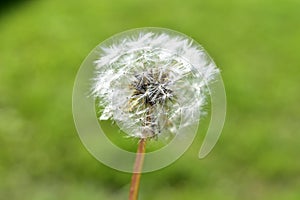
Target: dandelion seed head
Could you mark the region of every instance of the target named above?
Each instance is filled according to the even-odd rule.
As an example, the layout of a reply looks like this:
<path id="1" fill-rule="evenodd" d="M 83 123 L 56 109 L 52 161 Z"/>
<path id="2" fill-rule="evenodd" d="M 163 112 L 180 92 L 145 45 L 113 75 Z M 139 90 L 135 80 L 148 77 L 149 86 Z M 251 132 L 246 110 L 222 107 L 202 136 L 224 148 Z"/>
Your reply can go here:
<path id="1" fill-rule="evenodd" d="M 95 62 L 95 75 L 92 88 L 92 93 L 95 98 L 99 98 L 98 105 L 102 110 L 99 120 L 106 120 L 110 119 L 116 122 L 121 129 L 131 137 L 140 138 L 154 138 L 162 135 L 167 136 L 177 135 L 176 134 L 180 126 L 188 126 L 199 121 L 199 117 L 205 113 L 201 109 L 205 103 L 207 94 L 206 84 L 213 80 L 218 70 L 213 62 L 206 53 L 199 45 L 195 45 L 192 39 L 179 35 L 172 35 L 162 32 L 140 32 L 140 34 L 130 35 L 116 39 L 115 43 L 105 46 L 101 46 L 99 58 Z"/>

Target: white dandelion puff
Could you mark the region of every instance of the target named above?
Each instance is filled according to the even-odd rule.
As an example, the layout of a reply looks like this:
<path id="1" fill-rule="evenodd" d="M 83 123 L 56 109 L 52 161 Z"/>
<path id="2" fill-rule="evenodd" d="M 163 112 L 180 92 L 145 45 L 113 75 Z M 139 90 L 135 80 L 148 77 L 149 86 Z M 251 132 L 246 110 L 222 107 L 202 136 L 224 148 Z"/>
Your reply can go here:
<path id="1" fill-rule="evenodd" d="M 121 129 L 131 137 L 140 138 L 149 138 L 158 137 L 161 135 L 176 135 L 180 126 L 187 126 L 199 122 L 199 117 L 205 114 L 202 108 L 206 101 L 207 92 L 206 85 L 213 81 L 214 77 L 219 71 L 204 49 L 187 37 L 160 32 L 141 32 L 138 34 L 128 35 L 125 37 L 115 39 L 114 44 L 110 44 L 106 46 L 101 46 L 99 57 L 95 62 L 95 76 L 93 81 L 92 92 L 93 96 L 99 99 L 98 106 L 103 110 L 99 120 L 106 120 L 110 119 L 116 122 Z"/>
<path id="2" fill-rule="evenodd" d="M 215 64 L 200 44 L 185 35 L 178 32 L 162 28 L 147 27 L 126 31 L 113 36 L 102 42 L 86 57 L 77 73 L 74 85 L 72 102 L 73 117 L 80 139 L 91 154 L 102 163 L 117 170 L 134 173 L 132 180 L 138 180 L 139 175 L 143 172 L 149 172 L 164 168 L 172 163 L 184 154 L 195 138 L 200 120 L 209 110 L 210 117 L 210 121 L 199 152 L 199 158 L 203 158 L 212 150 L 219 138 L 225 121 L 226 111 L 226 94 L 221 75 Z M 138 140 L 137 152 L 133 153 L 113 144 L 100 123 L 107 120 L 113 122 L 127 135 Z M 161 148 L 150 152 L 146 150 L 146 144 L 152 137 L 159 140 L 158 144 L 166 144 Z M 130 197 L 134 192 L 136 187 L 131 187 Z M 131 186 L 135 186 L 139 181 L 133 181 Z M 209 103 L 210 108 L 205 107 Z"/>

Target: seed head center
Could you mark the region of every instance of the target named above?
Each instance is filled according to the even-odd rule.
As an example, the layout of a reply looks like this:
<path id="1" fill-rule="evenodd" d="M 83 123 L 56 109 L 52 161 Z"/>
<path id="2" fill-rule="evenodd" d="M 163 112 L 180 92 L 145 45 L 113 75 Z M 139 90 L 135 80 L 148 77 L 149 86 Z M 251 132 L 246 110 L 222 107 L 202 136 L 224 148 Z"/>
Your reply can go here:
<path id="1" fill-rule="evenodd" d="M 155 73 L 151 72 L 146 72 L 135 76 L 136 78 L 132 85 L 134 90 L 133 98 L 137 98 L 142 101 L 145 106 L 153 106 L 157 104 L 159 104 L 163 105 L 172 95 L 172 90 L 168 88 L 169 82 L 167 76 L 167 74 L 159 73 Z"/>

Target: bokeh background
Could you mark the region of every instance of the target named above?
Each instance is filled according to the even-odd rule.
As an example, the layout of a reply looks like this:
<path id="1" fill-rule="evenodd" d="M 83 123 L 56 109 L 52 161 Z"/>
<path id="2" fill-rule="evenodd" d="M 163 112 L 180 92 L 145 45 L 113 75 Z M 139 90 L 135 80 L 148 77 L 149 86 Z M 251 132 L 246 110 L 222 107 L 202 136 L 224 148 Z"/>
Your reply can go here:
<path id="1" fill-rule="evenodd" d="M 170 28 L 187 34 L 203 45 L 221 69 L 227 93 L 228 103 L 227 120 L 221 138 L 212 153 L 203 160 L 198 160 L 197 155 L 204 132 L 200 126 L 200 134 L 191 147 L 177 162 L 164 169 L 143 175 L 141 183 L 140 199 L 149 200 L 173 199 L 177 200 L 210 199 L 223 200 L 240 199 L 287 200 L 300 199 L 300 134 L 299 130 L 300 112 L 300 55 L 300 0 L 211 0 L 207 1 L 197 0 L 180 1 L 176 0 L 116 0 L 112 1 L 96 0 L 21 0 L 17 1 L 1 1 L 0 16 L 0 200 L 51 200 L 58 199 L 71 200 L 127 199 L 130 179 L 131 175 L 113 170 L 101 164 L 88 153 L 79 140 L 72 118 L 71 102 L 73 82 L 82 61 L 95 46 L 113 34 L 132 28 L 151 26 Z"/>

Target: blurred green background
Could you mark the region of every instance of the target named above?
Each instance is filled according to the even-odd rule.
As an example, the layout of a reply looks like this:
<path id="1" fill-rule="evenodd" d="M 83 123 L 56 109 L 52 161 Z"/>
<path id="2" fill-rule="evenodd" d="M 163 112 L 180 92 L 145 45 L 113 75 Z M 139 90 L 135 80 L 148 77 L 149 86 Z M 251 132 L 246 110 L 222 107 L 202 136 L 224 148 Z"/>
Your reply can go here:
<path id="1" fill-rule="evenodd" d="M 299 130 L 300 98 L 299 86 L 300 82 L 300 0 L 206 0 L 180 0 L 116 0 L 112 1 L 80 0 L 76 1 L 66 0 L 27 0 L 0 4 L 0 183 L 0 200 L 49 200 L 60 199 L 71 200 L 127 199 L 130 179 L 131 175 L 113 170 L 101 164 L 89 154 L 80 141 L 74 126 L 71 108 L 73 82 L 82 61 L 95 46 L 113 34 L 136 27 L 155 26 L 173 29 L 187 34 L 203 45 L 221 69 L 227 92 L 228 104 L 227 120 L 221 138 L 212 153 L 203 160 L 198 160 L 197 155 L 204 132 L 200 135 L 183 157 L 167 168 L 143 175 L 141 183 L 140 199 L 148 200 L 217 199 L 221 200 L 240 199 L 287 200 L 300 199 L 300 134 Z"/>

